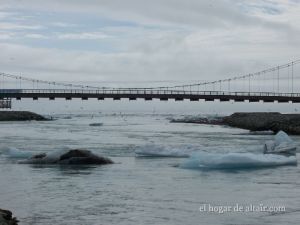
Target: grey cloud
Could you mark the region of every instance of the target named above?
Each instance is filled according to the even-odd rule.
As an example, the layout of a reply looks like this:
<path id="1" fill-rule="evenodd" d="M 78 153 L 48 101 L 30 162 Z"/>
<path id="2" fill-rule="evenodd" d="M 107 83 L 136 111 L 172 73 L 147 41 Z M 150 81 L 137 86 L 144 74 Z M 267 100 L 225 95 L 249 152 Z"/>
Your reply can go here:
<path id="1" fill-rule="evenodd" d="M 266 27 L 272 24 L 272 23 L 241 11 L 238 4 L 236 4 L 229 0 L 219 0 L 207 1 L 191 0 L 187 1 L 177 0 L 166 0 L 162 1 L 158 0 L 147 1 L 133 0 L 89 0 L 85 1 L 75 0 L 72 1 L 62 0 L 42 1 L 36 0 L 13 0 L 8 3 L 7 1 L 0 1 L 0 4 L 4 7 L 13 9 L 17 7 L 20 8 L 27 8 L 32 9 L 67 12 L 85 12 L 100 13 L 109 17 L 122 20 L 123 19 L 133 21 L 137 23 L 146 24 L 176 25 L 189 26 L 200 28 L 212 28 L 236 26 L 254 26 L 261 25 Z M 274 23 L 273 26 L 283 26 L 279 23 Z"/>

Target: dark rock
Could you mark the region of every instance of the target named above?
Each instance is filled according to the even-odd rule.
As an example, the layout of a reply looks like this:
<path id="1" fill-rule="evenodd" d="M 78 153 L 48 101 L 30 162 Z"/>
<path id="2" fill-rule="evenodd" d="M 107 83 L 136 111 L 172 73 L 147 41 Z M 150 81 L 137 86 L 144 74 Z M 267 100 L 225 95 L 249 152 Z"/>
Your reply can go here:
<path id="1" fill-rule="evenodd" d="M 170 122 L 173 123 L 190 123 L 203 124 L 218 125 L 222 125 L 223 123 L 223 118 L 221 117 L 208 118 L 204 117 L 183 117 L 185 118 L 177 119 L 171 119 Z"/>
<path id="2" fill-rule="evenodd" d="M 73 149 L 75 150 L 70 150 L 59 155 L 57 157 L 49 156 L 49 158 L 47 154 L 42 154 L 36 155 L 27 160 L 21 162 L 21 163 L 34 164 L 68 164 L 75 165 L 73 164 L 79 165 L 92 164 L 99 165 L 112 164 L 113 162 L 111 159 L 93 154 L 91 151 L 78 149 Z"/>
<path id="3" fill-rule="evenodd" d="M 89 124 L 89 126 L 102 126 L 104 124 L 102 123 L 93 123 Z"/>
<path id="4" fill-rule="evenodd" d="M 60 156 L 60 160 L 71 159 L 69 158 L 76 157 L 89 157 L 91 154 L 91 152 L 87 150 L 83 150 L 75 149 L 76 150 L 71 150 L 64 154 Z"/>
<path id="5" fill-rule="evenodd" d="M 27 121 L 34 120 L 41 121 L 45 121 L 50 120 L 38 114 L 32 112 L 24 111 L 0 111 L 0 121 Z"/>
<path id="6" fill-rule="evenodd" d="M 284 114 L 273 112 L 270 113 L 266 112 L 251 112 L 249 113 L 235 113 L 229 116 L 225 117 L 202 118 L 200 117 L 187 117 L 180 119 L 173 119 L 169 122 L 180 123 L 193 123 L 200 124 L 223 125 L 227 125 L 233 127 L 244 129 L 247 129 L 251 131 L 272 131 L 274 134 L 281 130 L 289 134 L 300 135 L 300 114 Z"/>
<path id="7" fill-rule="evenodd" d="M 76 150 L 71 150 L 64 154 L 60 156 L 58 163 L 65 164 L 109 164 L 113 163 L 112 160 L 109 159 L 104 157 L 98 156 L 87 150 L 83 150 L 75 149 Z"/>
<path id="8" fill-rule="evenodd" d="M 292 114 L 270 113 L 235 113 L 230 116 L 223 118 L 223 123 L 230 126 L 245 129 L 252 131 L 265 131 L 270 130 L 276 133 L 281 130 L 289 134 L 300 134 L 300 114 Z"/>
<path id="9" fill-rule="evenodd" d="M 12 212 L 8 210 L 6 210 L 0 209 L 0 225 L 18 225 L 18 221 L 19 222 L 15 217 L 12 217 Z"/>
<path id="10" fill-rule="evenodd" d="M 34 159 L 39 159 L 47 157 L 46 156 L 46 154 L 44 153 L 36 155 L 35 155 L 31 158 Z"/>

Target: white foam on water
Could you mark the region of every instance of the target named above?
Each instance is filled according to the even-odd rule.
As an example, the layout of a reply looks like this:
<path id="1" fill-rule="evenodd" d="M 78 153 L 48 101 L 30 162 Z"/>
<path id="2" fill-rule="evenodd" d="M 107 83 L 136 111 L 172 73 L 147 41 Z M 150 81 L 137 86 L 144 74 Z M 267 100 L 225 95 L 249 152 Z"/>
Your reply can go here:
<path id="1" fill-rule="evenodd" d="M 232 169 L 253 168 L 270 167 L 290 165 L 297 165 L 297 160 L 295 156 L 287 156 L 272 154 L 264 154 L 242 153 L 225 153 L 227 154 L 198 152 L 191 155 L 189 159 L 180 165 L 181 168 L 194 169 Z"/>
<path id="2" fill-rule="evenodd" d="M 8 147 L 6 148 L 1 151 L 1 155 L 7 158 L 22 159 L 30 158 L 33 154 L 31 152 L 22 150 L 12 147 Z"/>
<path id="3" fill-rule="evenodd" d="M 145 157 L 188 157 L 196 150 L 191 146 L 187 146 L 178 148 L 178 147 L 165 146 L 153 145 L 146 145 L 141 147 L 135 151 L 136 156 Z"/>

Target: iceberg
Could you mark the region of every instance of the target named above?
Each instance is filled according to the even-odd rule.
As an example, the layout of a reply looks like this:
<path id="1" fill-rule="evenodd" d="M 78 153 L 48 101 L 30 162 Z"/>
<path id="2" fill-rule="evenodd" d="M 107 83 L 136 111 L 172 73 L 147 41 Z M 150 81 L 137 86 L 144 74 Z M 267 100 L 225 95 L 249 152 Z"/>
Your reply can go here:
<path id="1" fill-rule="evenodd" d="M 291 139 L 285 132 L 281 131 L 279 131 L 275 136 L 274 140 L 272 141 L 267 141 L 264 146 L 264 154 L 295 154 L 297 148 L 295 144 Z"/>
<path id="2" fill-rule="evenodd" d="M 192 169 L 244 169 L 281 166 L 290 165 L 297 165 L 297 160 L 295 156 L 287 156 L 272 154 L 264 154 L 242 153 L 211 153 L 199 152 L 191 155 L 189 159 L 180 165 L 181 168 Z"/>
<path id="3" fill-rule="evenodd" d="M 16 159 L 23 159 L 30 158 L 33 154 L 31 152 L 27 151 L 20 150 L 16 148 L 12 147 L 7 147 L 9 148 L 5 148 L 2 152 L 1 150 L 1 154 L 7 158 Z"/>

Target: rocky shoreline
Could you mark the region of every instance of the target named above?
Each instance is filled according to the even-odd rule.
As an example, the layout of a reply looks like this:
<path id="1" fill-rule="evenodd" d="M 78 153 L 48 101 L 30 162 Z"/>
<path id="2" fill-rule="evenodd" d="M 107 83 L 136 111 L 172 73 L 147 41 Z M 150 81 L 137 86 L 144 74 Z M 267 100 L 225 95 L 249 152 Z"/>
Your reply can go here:
<path id="1" fill-rule="evenodd" d="M 216 125 L 225 125 L 238 128 L 245 129 L 252 131 L 272 131 L 276 133 L 281 130 L 289 134 L 300 135 L 300 114 L 283 114 L 279 113 L 259 112 L 255 112 L 251 113 L 235 113 L 229 116 L 223 117 L 218 117 L 214 119 L 202 118 L 198 118 L 192 117 L 194 118 L 174 119 L 170 122 L 187 123 L 207 124 Z"/>
<path id="2" fill-rule="evenodd" d="M 50 120 L 45 117 L 35 113 L 27 111 L 0 111 L 0 121 L 28 121 L 32 120 L 41 121 L 45 121 Z"/>
<path id="3" fill-rule="evenodd" d="M 8 210 L 6 210 L 0 209 L 0 225 L 18 225 L 18 221 L 19 222 L 16 218 L 12 216 L 12 212 Z"/>

